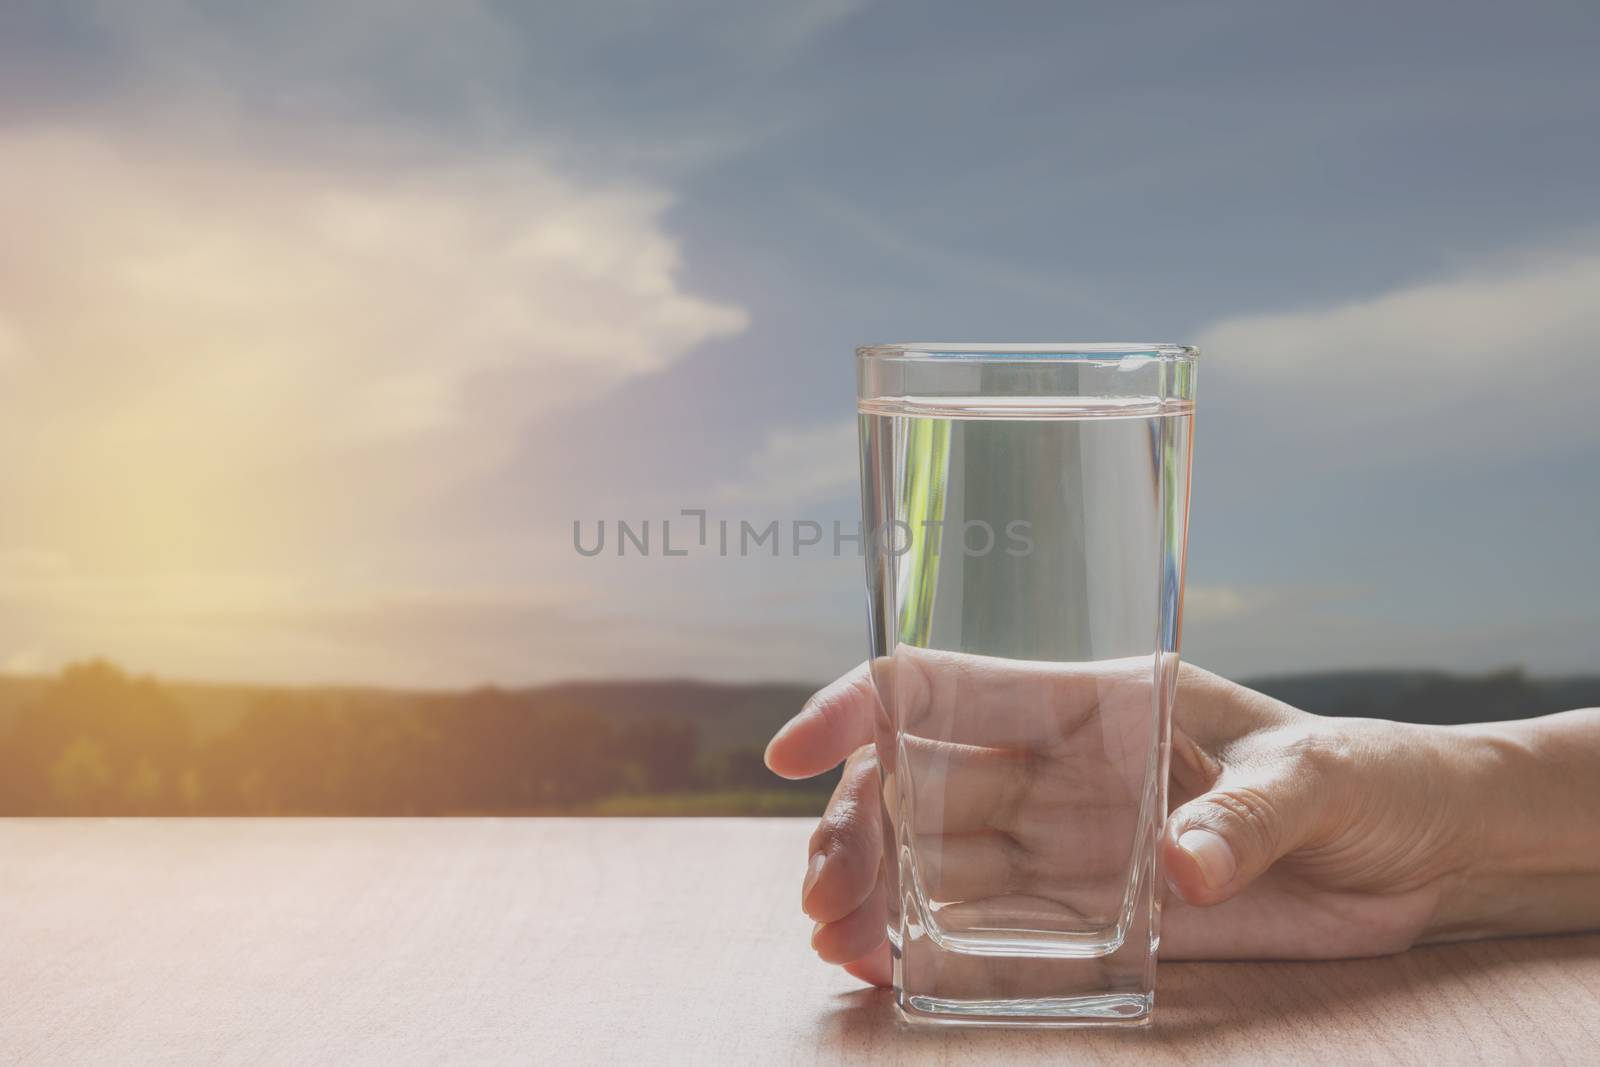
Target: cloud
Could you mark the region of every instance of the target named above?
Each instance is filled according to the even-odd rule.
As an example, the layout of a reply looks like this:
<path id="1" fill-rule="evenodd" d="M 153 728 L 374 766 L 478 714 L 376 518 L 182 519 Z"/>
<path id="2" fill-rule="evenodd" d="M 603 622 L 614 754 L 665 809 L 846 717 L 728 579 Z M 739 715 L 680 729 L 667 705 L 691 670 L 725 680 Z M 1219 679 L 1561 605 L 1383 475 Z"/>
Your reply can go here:
<path id="1" fill-rule="evenodd" d="M 32 530 L 28 542 L 58 545 L 87 526 L 172 542 L 203 532 L 289 523 L 341 499 L 377 514 L 386 499 L 412 503 L 506 457 L 528 424 L 546 411 L 595 399 L 625 380 L 665 369 L 702 342 L 743 329 L 745 313 L 686 291 L 677 281 L 681 253 L 659 220 L 670 199 L 663 190 L 633 183 L 577 184 L 527 150 L 466 158 L 416 145 L 396 147 L 376 163 L 275 151 L 257 154 L 82 126 L 0 129 L 0 431 L 4 454 L 49 459 L 0 472 L 0 506 L 55 529 Z"/>
<path id="2" fill-rule="evenodd" d="M 1600 441 L 1600 422 L 1587 415 L 1600 375 L 1600 251 L 1546 252 L 1441 280 L 1413 284 L 1373 298 L 1305 311 L 1230 317 L 1205 330 L 1197 337 L 1205 358 L 1227 374 L 1230 388 L 1269 422 L 1345 461 L 1380 456 L 1495 453 L 1500 456 Z"/>
<path id="3" fill-rule="evenodd" d="M 165 391 L 192 412 L 197 402 L 219 405 L 206 431 L 234 426 L 241 407 L 341 415 L 307 423 L 314 437 L 405 436 L 464 419 L 473 380 L 497 371 L 521 372 L 528 389 L 510 409 L 519 417 L 594 396 L 629 376 L 661 369 L 701 341 L 742 329 L 743 313 L 685 293 L 677 286 L 678 249 L 658 224 L 668 198 L 654 188 L 575 186 L 527 155 L 460 161 L 436 159 L 385 169 L 221 155 L 76 130 L 38 129 L 0 133 L 0 266 L 11 345 L 103 383 L 117 407 L 128 401 L 149 422 L 171 413 L 154 394 Z"/>
<path id="4" fill-rule="evenodd" d="M 854 417 L 811 426 L 774 428 L 767 433 L 758 449 L 746 459 L 739 479 L 721 484 L 716 492 L 721 500 L 749 507 L 797 506 L 826 500 L 847 492 L 853 493 L 858 479 L 857 424 Z"/>

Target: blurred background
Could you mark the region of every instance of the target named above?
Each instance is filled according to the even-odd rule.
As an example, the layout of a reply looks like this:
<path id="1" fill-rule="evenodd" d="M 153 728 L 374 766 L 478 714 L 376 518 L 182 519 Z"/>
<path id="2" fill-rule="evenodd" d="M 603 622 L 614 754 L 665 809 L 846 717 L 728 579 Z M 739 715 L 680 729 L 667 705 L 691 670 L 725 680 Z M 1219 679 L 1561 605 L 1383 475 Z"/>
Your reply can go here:
<path id="1" fill-rule="evenodd" d="M 774 813 L 816 810 L 826 783 L 785 787 L 760 768 L 760 745 L 811 691 L 865 654 L 863 565 L 852 549 L 793 548 L 793 521 L 857 523 L 852 346 L 892 340 L 1153 340 L 1202 346 L 1184 656 L 1320 712 L 1464 722 L 1600 703 L 1600 417 L 1599 9 L 1589 3 L 1053 3 L 747 2 L 131 4 L 10 0 L 0 15 L 0 813 Z M 718 522 L 780 523 L 781 549 L 721 554 L 695 542 L 688 508 Z M 654 533 L 649 552 L 618 539 L 618 521 Z"/>

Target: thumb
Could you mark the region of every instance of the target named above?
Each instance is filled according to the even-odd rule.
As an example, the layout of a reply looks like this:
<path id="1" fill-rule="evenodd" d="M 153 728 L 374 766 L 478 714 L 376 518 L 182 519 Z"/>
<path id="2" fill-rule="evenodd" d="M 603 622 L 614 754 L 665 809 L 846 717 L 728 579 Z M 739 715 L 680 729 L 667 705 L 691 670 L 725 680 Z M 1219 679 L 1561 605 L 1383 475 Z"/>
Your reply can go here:
<path id="1" fill-rule="evenodd" d="M 1234 897 L 1282 857 L 1304 845 L 1317 832 L 1327 799 L 1319 788 L 1316 775 L 1298 761 L 1286 761 L 1269 768 L 1252 767 L 1225 770 L 1211 790 L 1170 813 L 1163 836 L 1162 863 L 1169 884 L 1186 903 L 1212 906 Z"/>

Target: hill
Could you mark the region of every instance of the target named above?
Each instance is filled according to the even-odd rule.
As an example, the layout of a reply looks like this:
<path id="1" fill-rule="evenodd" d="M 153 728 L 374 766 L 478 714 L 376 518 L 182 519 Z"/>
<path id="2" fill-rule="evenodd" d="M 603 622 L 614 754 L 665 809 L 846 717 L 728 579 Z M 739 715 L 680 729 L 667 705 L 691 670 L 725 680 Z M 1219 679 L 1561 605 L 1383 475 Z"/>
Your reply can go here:
<path id="1" fill-rule="evenodd" d="M 1359 716 L 1440 725 L 1520 719 L 1578 707 L 1600 706 L 1600 675 L 1536 680 L 1514 670 L 1474 676 L 1432 671 L 1390 671 L 1328 672 L 1260 678 L 1244 683 L 1308 712 L 1333 716 Z"/>
<path id="2" fill-rule="evenodd" d="M 682 680 L 569 683 L 531 688 L 420 692 L 367 687 L 285 687 L 169 682 L 133 677 L 106 663 L 72 666 L 55 678 L 0 677 L 0 815 L 136 814 L 302 815 L 587 814 L 796 814 L 818 811 L 836 776 L 800 783 L 781 782 L 763 768 L 764 743 L 803 703 L 811 687 L 783 684 L 722 684 Z M 1313 713 L 1445 724 L 1523 717 L 1571 707 L 1600 705 L 1600 676 L 1537 680 L 1514 671 L 1472 677 L 1427 671 L 1353 671 L 1262 678 L 1252 686 Z"/>

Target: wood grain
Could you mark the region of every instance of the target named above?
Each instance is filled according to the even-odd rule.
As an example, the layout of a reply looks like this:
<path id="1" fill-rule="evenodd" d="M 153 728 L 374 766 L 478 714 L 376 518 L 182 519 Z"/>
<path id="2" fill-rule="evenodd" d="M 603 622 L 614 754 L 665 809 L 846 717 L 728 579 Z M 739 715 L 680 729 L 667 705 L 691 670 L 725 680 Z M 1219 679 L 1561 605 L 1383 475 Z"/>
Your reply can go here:
<path id="1" fill-rule="evenodd" d="M 1600 935 L 1433 947 L 1386 959 L 1332 963 L 1163 964 L 1155 1026 L 1138 1032 L 911 1031 L 897 1025 L 887 998 L 814 959 L 796 900 L 809 824 L 800 820 L 0 820 L 0 1063 L 487 1063 L 1179 1063 L 1272 1062 L 1593 1063 L 1600 1059 Z"/>

